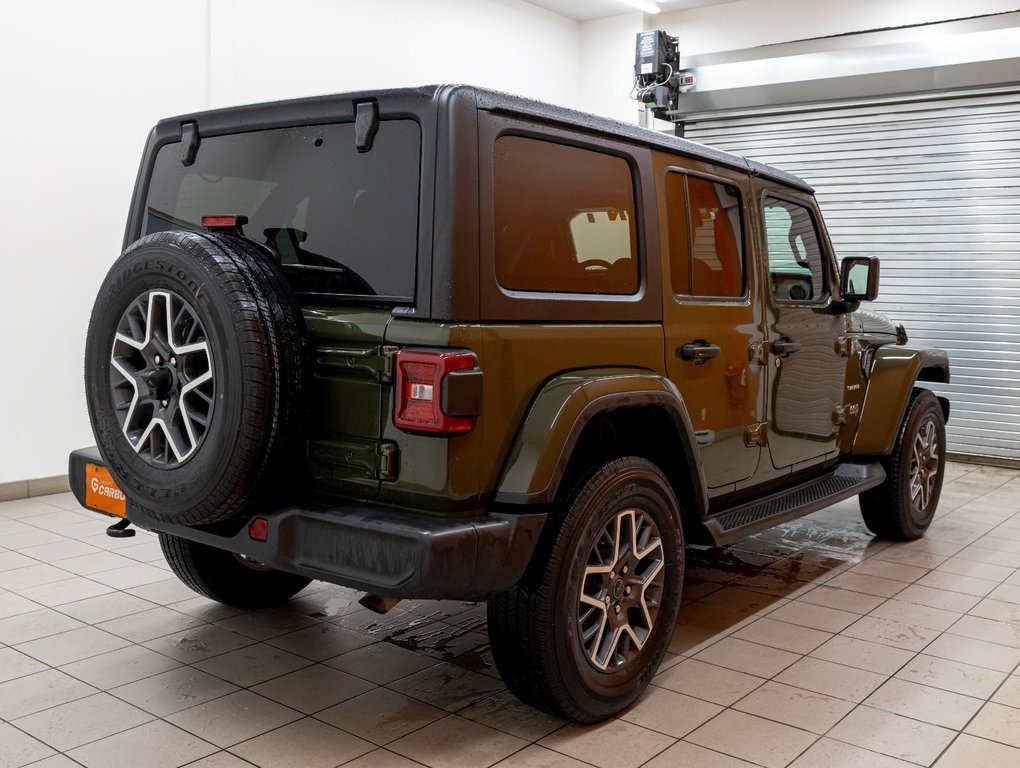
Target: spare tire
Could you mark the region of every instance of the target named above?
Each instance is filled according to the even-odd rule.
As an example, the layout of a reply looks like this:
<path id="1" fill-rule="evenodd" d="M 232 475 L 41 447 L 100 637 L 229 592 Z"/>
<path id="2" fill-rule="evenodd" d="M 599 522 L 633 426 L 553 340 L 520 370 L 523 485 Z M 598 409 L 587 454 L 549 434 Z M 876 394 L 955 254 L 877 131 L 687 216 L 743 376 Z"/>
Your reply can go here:
<path id="1" fill-rule="evenodd" d="M 110 269 L 93 308 L 85 351 L 85 378 L 89 415 L 99 450 L 118 484 L 133 504 L 157 520 L 190 525 L 209 524 L 247 513 L 266 500 L 295 467 L 294 457 L 300 453 L 306 349 L 301 313 L 276 262 L 259 246 L 234 236 L 176 231 L 151 234 L 131 245 Z"/>

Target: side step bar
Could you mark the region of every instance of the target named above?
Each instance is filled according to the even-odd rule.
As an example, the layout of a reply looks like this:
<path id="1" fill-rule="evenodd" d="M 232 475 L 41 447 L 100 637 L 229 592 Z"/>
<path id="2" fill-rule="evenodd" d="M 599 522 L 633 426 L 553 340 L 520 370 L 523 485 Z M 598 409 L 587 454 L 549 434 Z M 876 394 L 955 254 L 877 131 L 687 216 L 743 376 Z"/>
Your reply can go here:
<path id="1" fill-rule="evenodd" d="M 715 546 L 729 545 L 752 534 L 768 529 L 780 523 L 815 512 L 881 484 L 887 475 L 879 462 L 869 463 L 848 463 L 839 465 L 829 472 L 798 485 L 747 504 L 724 510 L 706 519 L 704 525 Z"/>

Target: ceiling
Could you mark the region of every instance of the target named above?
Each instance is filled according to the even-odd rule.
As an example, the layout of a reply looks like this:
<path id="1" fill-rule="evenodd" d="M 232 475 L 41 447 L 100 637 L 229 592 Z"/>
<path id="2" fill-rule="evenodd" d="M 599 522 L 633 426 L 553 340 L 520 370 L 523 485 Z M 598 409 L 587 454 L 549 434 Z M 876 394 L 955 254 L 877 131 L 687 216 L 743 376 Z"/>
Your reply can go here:
<path id="1" fill-rule="evenodd" d="M 637 10 L 621 0 L 526 0 L 532 4 L 579 21 L 601 18 L 636 12 Z M 702 7 L 726 4 L 737 0 L 655 0 L 664 13 L 680 11 Z"/>

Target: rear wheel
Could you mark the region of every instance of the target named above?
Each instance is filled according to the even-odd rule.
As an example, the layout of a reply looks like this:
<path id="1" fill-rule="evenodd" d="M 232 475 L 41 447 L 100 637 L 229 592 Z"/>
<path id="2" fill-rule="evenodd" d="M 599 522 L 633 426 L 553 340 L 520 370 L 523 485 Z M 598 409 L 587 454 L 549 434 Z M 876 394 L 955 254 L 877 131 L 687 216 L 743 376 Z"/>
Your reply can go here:
<path id="1" fill-rule="evenodd" d="M 269 568 L 257 562 L 233 553 L 164 533 L 159 533 L 160 544 L 167 562 L 177 577 L 195 592 L 225 604 L 247 608 L 271 606 L 288 600 L 310 583 L 311 579 Z"/>
<path id="2" fill-rule="evenodd" d="M 615 714 L 633 702 L 650 682 L 668 646 L 679 610 L 684 559 L 680 512 L 670 485 L 656 466 L 642 458 L 629 457 L 606 463 L 568 499 L 564 517 L 556 529 L 547 531 L 527 573 L 514 588 L 491 598 L 488 605 L 489 634 L 496 666 L 510 689 L 525 702 L 578 722 L 597 722 Z"/>
<path id="3" fill-rule="evenodd" d="M 859 495 L 859 503 L 866 526 L 879 537 L 900 540 L 912 540 L 922 537 L 933 520 L 940 496 L 945 466 L 945 424 L 943 411 L 935 395 L 927 390 L 920 390 L 911 402 L 891 454 L 883 463 L 887 474 L 886 480 L 880 485 Z"/>

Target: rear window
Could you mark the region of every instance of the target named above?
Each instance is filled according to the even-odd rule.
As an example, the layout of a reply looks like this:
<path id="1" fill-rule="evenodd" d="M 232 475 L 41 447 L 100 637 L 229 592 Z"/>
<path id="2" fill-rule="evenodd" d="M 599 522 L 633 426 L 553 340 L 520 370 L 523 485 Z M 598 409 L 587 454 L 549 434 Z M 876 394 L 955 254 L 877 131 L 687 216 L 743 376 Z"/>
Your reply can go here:
<path id="1" fill-rule="evenodd" d="M 300 293 L 374 297 L 374 301 L 413 302 L 416 271 L 421 134 L 417 123 L 410 120 L 382 121 L 370 152 L 357 152 L 354 124 L 345 124 L 277 129 L 203 138 L 194 164 L 185 168 L 180 162 L 180 143 L 166 145 L 159 150 L 148 192 L 143 233 L 175 229 L 200 230 L 202 215 L 235 214 L 248 217 L 243 229 L 245 236 L 274 248 L 295 291 Z"/>
<path id="2" fill-rule="evenodd" d="M 516 291 L 588 294 L 632 295 L 638 290 L 637 239 L 632 171 L 626 160 L 600 152 L 518 136 L 503 136 L 496 140 L 494 176 L 495 244 L 496 279 L 503 288 Z"/>

